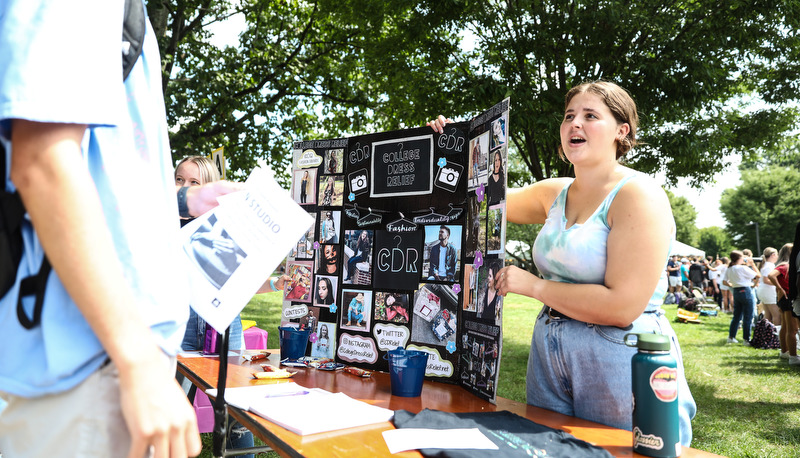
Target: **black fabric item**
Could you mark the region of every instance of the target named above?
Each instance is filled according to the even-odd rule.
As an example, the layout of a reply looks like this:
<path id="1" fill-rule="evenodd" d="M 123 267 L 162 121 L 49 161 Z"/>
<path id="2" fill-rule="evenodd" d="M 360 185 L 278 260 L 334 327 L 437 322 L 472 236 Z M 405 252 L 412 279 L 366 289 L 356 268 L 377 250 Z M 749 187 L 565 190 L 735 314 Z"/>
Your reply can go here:
<path id="1" fill-rule="evenodd" d="M 571 458 L 594 457 L 612 457 L 610 453 L 603 449 L 576 438 L 569 433 L 542 425 L 507 411 L 493 412 L 453 413 L 426 409 L 415 415 L 405 410 L 396 410 L 393 422 L 397 428 L 453 429 L 477 428 L 498 446 L 499 450 L 453 449 L 422 449 L 418 451 L 427 457 L 471 457 L 480 458 L 488 456 L 518 457 L 567 457 Z"/>
<path id="2" fill-rule="evenodd" d="M 25 211 L 18 193 L 7 193 L 4 188 L 0 190 L 0 297 L 4 296 L 13 285 L 15 281 L 18 268 L 22 253 L 22 245 L 21 224 Z M 6 157 L 4 145 L 0 143 L 0 175 L 3 179 L 5 187 L 6 171 Z"/>
<path id="3" fill-rule="evenodd" d="M 0 192 L 0 254 L 0 297 L 5 296 L 16 280 L 19 264 L 21 260 L 23 243 L 21 226 L 25 215 L 25 210 L 18 192 L 10 193 L 6 191 L 4 187 Z M 25 329 L 32 329 L 40 323 L 47 279 L 51 270 L 49 260 L 44 256 L 40 269 L 36 275 L 27 277 L 21 280 L 16 309 L 18 320 Z M 0 175 L 3 179 L 5 187 L 6 173 L 6 152 L 4 146 L 0 144 Z M 34 296 L 34 307 L 31 318 L 25 312 L 22 302 L 24 297 Z"/>
<path id="4" fill-rule="evenodd" d="M 124 8 L 124 16 L 122 40 L 123 81 L 126 80 L 135 63 L 138 59 L 142 52 L 143 45 L 146 28 L 146 23 L 144 5 L 141 0 L 126 0 Z"/>
<path id="5" fill-rule="evenodd" d="M 780 348 L 780 343 L 775 325 L 763 318 L 763 314 L 753 329 L 753 335 L 751 341 L 751 347 L 762 349 L 776 349 Z"/>

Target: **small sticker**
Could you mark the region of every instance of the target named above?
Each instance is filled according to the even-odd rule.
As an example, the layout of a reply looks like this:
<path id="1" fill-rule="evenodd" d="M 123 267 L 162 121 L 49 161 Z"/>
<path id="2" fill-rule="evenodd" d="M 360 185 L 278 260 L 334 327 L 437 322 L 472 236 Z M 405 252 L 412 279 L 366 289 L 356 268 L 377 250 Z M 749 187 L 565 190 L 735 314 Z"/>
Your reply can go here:
<path id="1" fill-rule="evenodd" d="M 677 400 L 677 390 L 678 386 L 677 377 L 677 369 L 664 366 L 661 366 L 654 371 L 650 377 L 650 385 L 657 399 L 663 402 L 671 402 Z"/>
<path id="2" fill-rule="evenodd" d="M 477 188 L 476 193 L 478 198 L 478 202 L 483 202 L 485 193 L 485 186 L 483 183 Z"/>
<path id="3" fill-rule="evenodd" d="M 642 447 L 657 450 L 663 449 L 664 445 L 663 438 L 650 434 L 645 435 L 638 427 L 635 427 L 633 431 L 634 435 L 634 439 L 633 444 L 635 449 L 638 447 Z"/>

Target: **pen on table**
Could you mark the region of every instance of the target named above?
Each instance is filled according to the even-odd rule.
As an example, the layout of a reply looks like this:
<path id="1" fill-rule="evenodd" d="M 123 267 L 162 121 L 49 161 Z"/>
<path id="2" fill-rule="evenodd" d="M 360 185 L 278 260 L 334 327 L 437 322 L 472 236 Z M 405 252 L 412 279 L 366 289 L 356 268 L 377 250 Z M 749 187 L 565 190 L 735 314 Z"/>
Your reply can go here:
<path id="1" fill-rule="evenodd" d="M 310 393 L 310 391 L 297 391 L 299 392 L 279 393 L 273 394 L 269 394 L 265 395 L 265 398 L 275 398 L 280 397 L 295 396 L 306 395 Z"/>

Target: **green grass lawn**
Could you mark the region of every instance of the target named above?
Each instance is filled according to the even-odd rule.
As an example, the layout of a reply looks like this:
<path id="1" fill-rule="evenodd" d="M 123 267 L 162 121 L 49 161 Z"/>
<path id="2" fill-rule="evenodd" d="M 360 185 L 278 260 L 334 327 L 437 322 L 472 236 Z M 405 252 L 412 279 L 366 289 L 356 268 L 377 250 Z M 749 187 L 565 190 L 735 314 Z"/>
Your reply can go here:
<path id="1" fill-rule="evenodd" d="M 682 345 L 687 379 L 698 406 L 698 412 L 693 422 L 694 436 L 693 447 L 718 454 L 733 457 L 800 457 L 800 368 L 791 368 L 783 361 L 778 361 L 778 350 L 758 350 L 740 345 L 725 345 L 731 315 L 721 315 L 717 317 L 702 317 L 703 324 L 672 323 Z M 517 295 L 509 295 L 504 302 L 503 346 L 498 396 L 525 402 L 525 376 L 528 352 L 535 318 L 542 305 L 537 301 Z M 280 320 L 280 294 L 272 293 L 255 297 L 242 312 L 242 318 L 255 320 L 260 327 L 269 331 L 269 348 L 278 348 L 277 326 Z M 665 307 L 668 317 L 673 321 L 677 310 L 675 305 Z M 204 438 L 206 444 L 210 445 L 210 439 Z"/>

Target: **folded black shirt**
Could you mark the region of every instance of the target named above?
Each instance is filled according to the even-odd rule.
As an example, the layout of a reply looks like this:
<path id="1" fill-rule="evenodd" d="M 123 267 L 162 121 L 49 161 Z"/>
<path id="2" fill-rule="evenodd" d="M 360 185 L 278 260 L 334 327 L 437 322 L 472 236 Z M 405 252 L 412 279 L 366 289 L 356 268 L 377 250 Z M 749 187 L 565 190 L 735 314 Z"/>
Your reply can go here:
<path id="1" fill-rule="evenodd" d="M 518 415 L 507 411 L 494 412 L 454 413 L 426 409 L 415 415 L 405 410 L 396 410 L 393 422 L 397 428 L 455 429 L 477 428 L 498 446 L 499 450 L 453 449 L 421 449 L 420 453 L 427 457 L 473 457 L 480 458 L 488 456 L 518 457 L 567 457 L 571 458 L 594 457 L 611 457 L 612 455 L 602 448 L 581 440 L 566 432 L 541 425 Z"/>

